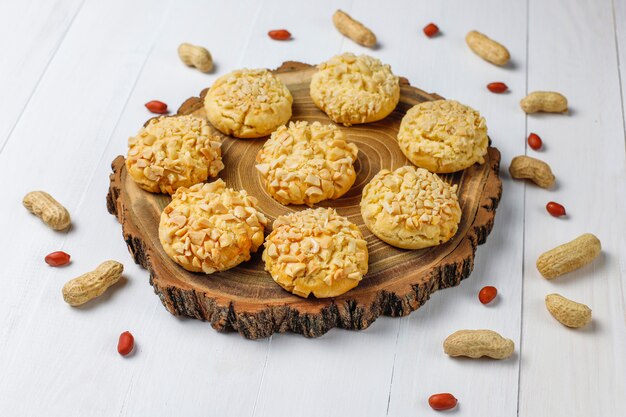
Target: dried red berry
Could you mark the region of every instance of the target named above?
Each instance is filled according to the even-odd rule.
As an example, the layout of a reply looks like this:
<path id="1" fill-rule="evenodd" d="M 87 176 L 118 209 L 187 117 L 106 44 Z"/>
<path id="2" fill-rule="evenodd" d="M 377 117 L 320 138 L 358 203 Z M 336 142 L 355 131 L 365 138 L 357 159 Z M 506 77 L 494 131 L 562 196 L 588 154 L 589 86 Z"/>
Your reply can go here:
<path id="1" fill-rule="evenodd" d="M 542 146 L 542 141 L 540 137 L 536 134 L 535 133 L 531 133 L 528 137 L 528 145 L 534 150 L 539 150 Z"/>
<path id="2" fill-rule="evenodd" d="M 70 255 L 62 251 L 57 251 L 49 254 L 45 257 L 45 262 L 49 265 L 55 267 L 67 265 L 70 261 Z"/>
<path id="3" fill-rule="evenodd" d="M 426 36 L 430 38 L 433 37 L 439 33 L 439 30 L 438 26 L 433 23 L 429 23 L 428 25 L 423 28 L 423 31 Z"/>
<path id="4" fill-rule="evenodd" d="M 487 304 L 494 300 L 497 295 L 497 290 L 495 287 L 491 286 L 485 286 L 480 290 L 478 295 L 479 301 L 483 304 Z"/>
<path id="5" fill-rule="evenodd" d="M 487 89 L 492 92 L 498 94 L 504 93 L 508 90 L 508 86 L 505 83 L 501 82 L 492 82 L 487 85 Z"/>
<path id="6" fill-rule="evenodd" d="M 566 211 L 563 205 L 552 201 L 548 203 L 547 202 L 546 209 L 549 213 L 550 214 L 555 217 L 560 217 L 566 215 Z"/>

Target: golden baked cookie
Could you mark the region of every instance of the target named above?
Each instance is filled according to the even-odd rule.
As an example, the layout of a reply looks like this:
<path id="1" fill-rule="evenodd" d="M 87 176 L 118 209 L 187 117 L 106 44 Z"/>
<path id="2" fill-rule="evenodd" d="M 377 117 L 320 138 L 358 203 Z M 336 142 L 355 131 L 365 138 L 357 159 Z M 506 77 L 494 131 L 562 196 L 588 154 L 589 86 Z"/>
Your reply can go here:
<path id="1" fill-rule="evenodd" d="M 220 131 L 225 134 L 240 138 L 255 138 L 268 135 L 278 127 L 288 122 L 292 114 L 292 95 L 286 86 L 272 73 L 265 69 L 243 69 L 234 71 L 217 79 L 205 96 L 204 104 L 209 122 Z"/>
<path id="2" fill-rule="evenodd" d="M 487 151 L 488 143 L 486 120 L 478 112 L 470 107 L 453 100 L 439 100 L 421 103 L 411 108 L 402 119 L 397 138 L 402 151 L 409 160 L 416 165 L 436 173 L 450 173 L 464 169 L 476 163 L 482 164 Z"/>
<path id="3" fill-rule="evenodd" d="M 357 177 L 352 163 L 357 159 L 358 149 L 355 144 L 346 142 L 345 134 L 336 126 L 331 124 L 323 125 L 318 122 L 309 123 L 304 121 L 299 121 L 277 129 L 258 152 L 256 167 L 267 190 L 272 197 L 282 204 L 306 204 L 310 206 L 323 200 L 339 198 L 349 190 Z"/>
<path id="4" fill-rule="evenodd" d="M 331 208 L 319 208 L 295 212 L 278 217 L 273 224 L 273 230 L 265 240 L 263 256 L 265 263 L 265 269 L 279 285 L 291 293 L 306 298 L 311 293 L 318 298 L 335 297 L 357 286 L 368 270 L 368 252 L 366 242 L 357 226 Z"/>
<path id="5" fill-rule="evenodd" d="M 310 87 L 310 94 L 314 103 L 329 116 L 331 120 L 349 126 L 353 124 L 367 123 L 381 120 L 391 113 L 398 103 L 400 94 L 399 79 L 393 74 L 389 65 L 383 65 L 380 60 L 366 55 L 355 56 L 351 52 L 336 56 L 318 66 L 318 71 L 313 75 Z"/>
<path id="6" fill-rule="evenodd" d="M 456 193 L 457 185 L 451 186 L 443 181 L 436 175 L 424 169 L 411 166 L 404 166 L 392 172 L 385 169 L 380 171 L 364 188 L 361 203 L 361 213 L 365 224 L 372 233 L 390 245 L 406 249 L 418 249 L 444 243 L 453 237 L 457 230 L 461 215 L 461 211 Z"/>
<path id="7" fill-rule="evenodd" d="M 250 259 L 252 253 L 257 250 L 264 240 L 264 228 L 267 222 L 265 216 L 256 209 L 256 198 L 247 195 L 246 191 L 236 191 L 226 187 L 223 180 L 219 179 L 211 183 L 197 184 L 189 188 L 180 187 L 173 196 L 171 201 L 162 212 L 159 227 L 159 237 L 163 248 L 169 257 L 187 270 L 194 272 L 204 272 L 208 274 L 229 269 Z"/>
<path id="8" fill-rule="evenodd" d="M 206 181 L 208 177 L 215 177 L 224 167 L 221 157 L 221 142 L 218 136 L 211 133 L 210 127 L 206 121 L 192 116 L 174 116 L 172 117 L 161 117 L 150 120 L 148 124 L 140 130 L 138 134 L 128 140 L 129 147 L 126 163 L 127 170 L 133 180 L 142 188 L 148 191 L 172 194 L 181 186 L 187 187 Z"/>

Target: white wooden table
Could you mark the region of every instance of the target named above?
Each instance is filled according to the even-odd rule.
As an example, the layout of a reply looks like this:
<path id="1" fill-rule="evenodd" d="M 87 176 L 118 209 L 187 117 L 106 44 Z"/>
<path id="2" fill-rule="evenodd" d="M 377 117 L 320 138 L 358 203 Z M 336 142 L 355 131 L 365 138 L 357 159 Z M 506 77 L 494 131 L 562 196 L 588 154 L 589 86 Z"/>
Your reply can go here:
<path id="1" fill-rule="evenodd" d="M 1 0 L 0 5 L 0 176 L 2 184 L 0 223 L 0 416 L 387 416 L 437 415 L 426 403 L 430 394 L 450 391 L 461 401 L 453 416 L 626 416 L 626 208 L 625 109 L 626 81 L 626 0 L 305 1 L 49 0 Z M 134 264 L 121 237 L 121 227 L 104 208 L 111 160 L 126 151 L 126 141 L 150 115 L 142 104 L 153 99 L 165 100 L 173 109 L 226 72 L 243 67 L 278 67 L 285 59 L 317 63 L 343 51 L 373 54 L 420 88 L 470 104 L 485 115 L 493 143 L 502 151 L 503 196 L 489 241 L 479 248 L 473 274 L 458 287 L 436 293 L 424 307 L 405 318 L 380 318 L 365 332 L 333 330 L 317 340 L 286 333 L 252 342 L 235 333 L 217 334 L 207 323 L 170 316 L 149 287 L 147 272 Z M 541 278 L 534 265 L 537 255 L 586 231 L 599 236 L 604 254 L 591 265 L 552 282 Z M 516 342 L 515 356 L 505 361 L 451 359 L 442 353 L 442 340 L 450 333 L 461 328 L 491 328 Z M 107 259 L 124 262 L 126 279 L 100 299 L 78 310 L 63 303 L 60 292 L 63 283 Z M 75 225 L 68 234 L 50 231 L 20 205 L 23 194 L 35 189 L 47 190 L 71 211 Z M 570 330 L 557 323 L 544 308 L 544 296 L 554 291 L 592 306 L 594 320 L 586 329 Z M 559 181 L 551 192 L 508 178 L 510 158 L 525 153 L 549 162 Z M 512 53 L 512 66 L 497 68 L 475 57 L 464 44 L 464 35 L 475 28 L 504 43 Z M 373 28 L 382 46 L 371 52 L 342 37 L 331 25 L 331 14 L 340 7 Z M 570 115 L 524 115 L 517 102 L 530 90 L 562 91 L 571 101 Z M 207 75 L 183 66 L 175 52 L 182 41 L 206 45 L 215 57 L 217 72 Z M 122 359 L 115 350 L 119 333 L 130 329 L 137 341 L 135 355 Z M 56 249 L 72 254 L 72 265 L 62 269 L 48 268 L 42 257 Z M 486 284 L 499 288 L 499 301 L 486 308 L 477 301 L 477 291 Z M 551 218 L 543 208 L 550 199 L 563 203 L 570 214 L 566 219 Z M 268 29 L 290 29 L 295 40 L 275 43 L 266 36 Z M 525 146 L 528 133 L 537 132 L 547 145 L 539 154 Z M 495 96 L 484 88 L 491 81 L 506 81 L 511 93 Z M 432 20 L 440 26 L 443 36 L 428 40 L 420 29 Z"/>

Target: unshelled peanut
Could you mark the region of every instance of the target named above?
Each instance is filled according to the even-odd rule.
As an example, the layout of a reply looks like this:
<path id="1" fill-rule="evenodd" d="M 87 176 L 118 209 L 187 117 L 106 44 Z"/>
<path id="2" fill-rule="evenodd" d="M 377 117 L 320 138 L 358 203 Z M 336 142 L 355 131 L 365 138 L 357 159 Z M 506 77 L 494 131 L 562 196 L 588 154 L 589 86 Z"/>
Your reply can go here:
<path id="1" fill-rule="evenodd" d="M 536 91 L 530 93 L 520 101 L 520 105 L 525 113 L 547 112 L 554 113 L 566 113 L 568 110 L 568 102 L 566 97 L 559 93 L 555 92 L 540 91 Z"/>
<path id="2" fill-rule="evenodd" d="M 34 191 L 24 195 L 23 202 L 24 207 L 41 219 L 48 226 L 55 230 L 63 230 L 69 227 L 71 223 L 70 215 L 67 209 L 63 206 L 49 194 L 43 191 Z"/>
<path id="3" fill-rule="evenodd" d="M 362 46 L 373 47 L 377 42 L 375 34 L 360 22 L 354 19 L 346 13 L 338 9 L 333 16 L 333 23 L 339 32 Z"/>
<path id="4" fill-rule="evenodd" d="M 496 359 L 504 359 L 510 357 L 514 351 L 514 343 L 511 339 L 506 339 L 496 332 L 491 330 L 459 330 L 446 338 L 443 344 L 445 353 L 451 356 L 466 356 L 472 358 L 477 358 L 485 356 Z"/>
<path id="5" fill-rule="evenodd" d="M 555 177 L 552 172 L 550 166 L 544 162 L 534 158 L 522 155 L 513 158 L 509 167 L 509 171 L 512 178 L 517 179 L 529 179 L 542 188 L 549 188 L 555 183 Z"/>
<path id="6" fill-rule="evenodd" d="M 194 67 L 202 72 L 209 73 L 213 68 L 213 62 L 211 54 L 206 48 L 187 43 L 182 43 L 178 48 L 178 54 L 182 62 L 189 66 Z"/>
<path id="7" fill-rule="evenodd" d="M 565 326 L 573 328 L 579 328 L 588 324 L 592 318 L 592 310 L 587 306 L 581 303 L 575 302 L 564 297 L 558 294 L 550 294 L 546 296 L 545 301 L 546 307 L 553 317 Z"/>
<path id="8" fill-rule="evenodd" d="M 121 277 L 123 270 L 123 265 L 117 261 L 109 260 L 99 265 L 96 269 L 69 281 L 63 287 L 62 292 L 64 300 L 72 306 L 79 306 L 103 294 L 109 287 L 117 282 Z"/>
<path id="9" fill-rule="evenodd" d="M 501 66 L 506 65 L 510 58 L 510 54 L 506 47 L 477 31 L 470 31 L 466 36 L 466 43 L 473 52 L 485 60 L 496 65 Z"/>
<path id="10" fill-rule="evenodd" d="M 537 268 L 543 277 L 550 280 L 577 269 L 593 261 L 601 253 L 601 243 L 599 239 L 592 234 L 588 233 L 582 235 L 571 241 L 550 250 L 539 256 L 536 262 Z"/>

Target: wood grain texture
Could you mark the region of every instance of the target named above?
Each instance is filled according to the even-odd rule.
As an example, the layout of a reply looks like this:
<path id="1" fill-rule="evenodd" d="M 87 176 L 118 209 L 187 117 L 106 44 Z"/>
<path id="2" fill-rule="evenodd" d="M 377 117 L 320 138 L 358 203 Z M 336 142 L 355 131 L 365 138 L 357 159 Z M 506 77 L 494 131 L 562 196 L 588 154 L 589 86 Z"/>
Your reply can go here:
<path id="1" fill-rule="evenodd" d="M 185 271 L 168 258 L 162 249 L 158 237 L 158 225 L 161 211 L 169 201 L 169 197 L 147 193 L 139 188 L 126 173 L 123 156 L 113 161 L 108 208 L 123 224 L 123 235 L 136 261 L 150 271 L 152 287 L 170 313 L 209 321 L 216 330 L 235 330 L 248 338 L 266 337 L 275 332 L 291 331 L 309 337 L 318 337 L 334 327 L 349 329 L 365 329 L 380 315 L 403 316 L 420 307 L 436 290 L 457 285 L 472 272 L 476 246 L 484 242 L 492 227 L 496 208 L 501 196 L 501 183 L 498 174 L 500 156 L 496 149 L 490 147 L 486 164 L 473 166 L 462 172 L 442 176 L 446 181 L 459 185 L 459 197 L 463 213 L 456 237 L 443 245 L 419 251 L 407 251 L 391 247 L 372 235 L 363 224 L 359 207 L 362 189 L 381 168 L 395 169 L 408 163 L 394 140 L 402 117 L 408 109 L 417 103 L 439 98 L 411 86 L 403 78 L 400 103 L 394 112 L 384 120 L 370 125 L 343 128 L 348 138 L 359 146 L 360 152 L 356 165 L 357 179 L 349 192 L 341 198 L 321 205 L 333 207 L 359 226 L 367 241 L 370 254 L 369 272 L 358 288 L 333 299 L 303 299 L 282 290 L 264 270 L 259 252 L 250 261 L 230 270 L 208 276 Z M 262 187 L 254 168 L 256 155 L 265 140 L 240 140 L 223 136 L 223 156 L 226 169 L 219 175 L 232 188 L 245 190 L 259 199 L 259 206 L 271 223 L 278 215 L 307 207 L 284 207 L 271 198 Z M 293 120 L 302 120 L 327 122 L 327 117 L 310 101 L 308 85 L 315 68 L 302 63 L 286 62 L 276 72 L 291 90 L 294 97 Z M 200 97 L 189 99 L 181 105 L 178 113 L 204 117 L 203 100 L 206 88 Z"/>
<path id="2" fill-rule="evenodd" d="M 54 0 L 43 2 L 35 0 L 24 0 L 22 1 L 0 1 L 0 26 L 6 36 L 0 43 L 0 55 L 2 59 L 0 66 L 0 91 L 5 99 L 0 101 L 0 138 L 0 152 L 4 147 L 9 136 L 20 118 L 51 62 L 85 0 Z M 11 97 L 10 101 L 5 98 Z"/>

